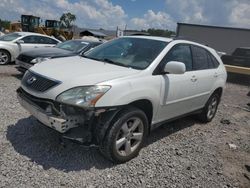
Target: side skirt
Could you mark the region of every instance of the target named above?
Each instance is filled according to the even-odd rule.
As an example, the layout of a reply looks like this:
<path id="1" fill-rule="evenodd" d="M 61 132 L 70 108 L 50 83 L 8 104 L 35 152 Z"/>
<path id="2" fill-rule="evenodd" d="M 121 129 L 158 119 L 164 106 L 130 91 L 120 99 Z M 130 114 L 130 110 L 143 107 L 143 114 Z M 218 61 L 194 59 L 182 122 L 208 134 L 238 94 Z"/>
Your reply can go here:
<path id="1" fill-rule="evenodd" d="M 181 118 L 196 114 L 198 114 L 202 112 L 203 108 L 199 109 L 188 113 L 186 114 L 184 114 L 167 120 L 164 120 L 164 121 L 153 124 L 150 126 L 150 131 L 152 131 L 157 128 L 164 124 L 174 121 L 178 119 L 182 119 Z"/>

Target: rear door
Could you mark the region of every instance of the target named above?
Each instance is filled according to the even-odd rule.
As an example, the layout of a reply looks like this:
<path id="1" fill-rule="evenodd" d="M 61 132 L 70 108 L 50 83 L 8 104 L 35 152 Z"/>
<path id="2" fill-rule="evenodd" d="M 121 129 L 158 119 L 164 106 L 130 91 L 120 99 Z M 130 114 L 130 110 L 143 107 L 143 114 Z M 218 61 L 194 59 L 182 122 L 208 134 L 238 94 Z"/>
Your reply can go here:
<path id="1" fill-rule="evenodd" d="M 212 54 L 210 52 L 203 48 L 199 46 L 191 45 L 192 52 L 193 58 L 193 75 L 195 78 L 195 86 L 194 88 L 197 93 L 195 99 L 195 104 L 196 108 L 202 108 L 205 104 L 209 97 L 211 91 L 216 80 L 218 76 L 217 68 L 218 66 L 214 65 L 213 58 L 214 58 Z"/>

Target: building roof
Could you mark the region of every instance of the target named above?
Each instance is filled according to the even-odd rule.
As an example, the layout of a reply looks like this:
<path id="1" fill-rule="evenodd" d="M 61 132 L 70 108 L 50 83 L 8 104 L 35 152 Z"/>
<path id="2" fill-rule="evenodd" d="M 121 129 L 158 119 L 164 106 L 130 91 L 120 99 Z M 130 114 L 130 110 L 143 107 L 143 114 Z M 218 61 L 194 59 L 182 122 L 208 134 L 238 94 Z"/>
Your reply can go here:
<path id="1" fill-rule="evenodd" d="M 182 23 L 181 22 L 177 23 L 178 27 L 180 25 L 192 26 L 199 27 L 209 28 L 222 29 L 228 29 L 239 30 L 250 31 L 250 28 L 241 28 L 229 27 L 219 26 L 205 25 L 196 24 Z M 178 30 L 178 28 L 176 29 Z M 176 32 L 178 33 L 178 31 Z"/>
<path id="2" fill-rule="evenodd" d="M 81 33 L 81 34 L 85 32 L 88 32 L 94 35 L 94 36 L 101 37 L 106 37 L 107 35 L 103 33 L 98 31 L 89 30 L 85 30 L 79 33 Z"/>

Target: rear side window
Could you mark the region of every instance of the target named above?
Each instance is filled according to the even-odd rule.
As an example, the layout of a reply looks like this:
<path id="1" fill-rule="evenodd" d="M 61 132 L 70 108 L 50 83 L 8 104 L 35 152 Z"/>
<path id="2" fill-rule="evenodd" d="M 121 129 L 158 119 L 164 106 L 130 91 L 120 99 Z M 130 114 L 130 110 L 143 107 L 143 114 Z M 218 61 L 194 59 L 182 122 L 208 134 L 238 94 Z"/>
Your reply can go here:
<path id="1" fill-rule="evenodd" d="M 46 37 L 41 36 L 40 39 L 40 44 L 57 44 L 58 42 L 56 40 Z"/>
<path id="2" fill-rule="evenodd" d="M 208 54 L 210 57 L 210 66 L 209 64 L 210 67 L 208 68 L 217 68 L 219 65 L 219 63 L 216 59 L 212 54 L 208 53 Z"/>
<path id="3" fill-rule="evenodd" d="M 192 46 L 193 62 L 193 70 L 199 70 L 210 69 L 217 68 L 219 66 L 219 62 L 216 59 L 210 52 L 203 48 L 196 46 Z"/>
<path id="4" fill-rule="evenodd" d="M 40 42 L 40 37 L 31 35 L 29 36 L 27 36 L 21 39 L 25 42 L 23 43 L 34 44 L 39 44 L 40 43 L 39 40 Z"/>
<path id="5" fill-rule="evenodd" d="M 193 70 L 198 70 L 209 69 L 209 57 L 206 50 L 200 47 L 194 46 L 192 46 L 193 62 Z"/>
<path id="6" fill-rule="evenodd" d="M 177 45 L 172 48 L 163 59 L 164 65 L 169 62 L 172 61 L 178 61 L 184 63 L 186 67 L 186 71 L 191 71 L 192 69 L 192 59 L 190 47 L 189 45 L 181 44 L 179 45 Z"/>

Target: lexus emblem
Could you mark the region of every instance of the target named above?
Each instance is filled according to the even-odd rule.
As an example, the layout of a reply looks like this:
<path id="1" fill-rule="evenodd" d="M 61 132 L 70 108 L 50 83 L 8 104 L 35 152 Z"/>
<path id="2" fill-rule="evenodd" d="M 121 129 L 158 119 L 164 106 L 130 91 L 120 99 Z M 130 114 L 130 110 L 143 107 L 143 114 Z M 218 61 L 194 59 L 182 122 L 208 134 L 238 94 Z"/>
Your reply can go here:
<path id="1" fill-rule="evenodd" d="M 27 80 L 27 84 L 29 84 L 29 85 L 33 83 L 37 80 L 36 77 L 33 76 Z"/>

